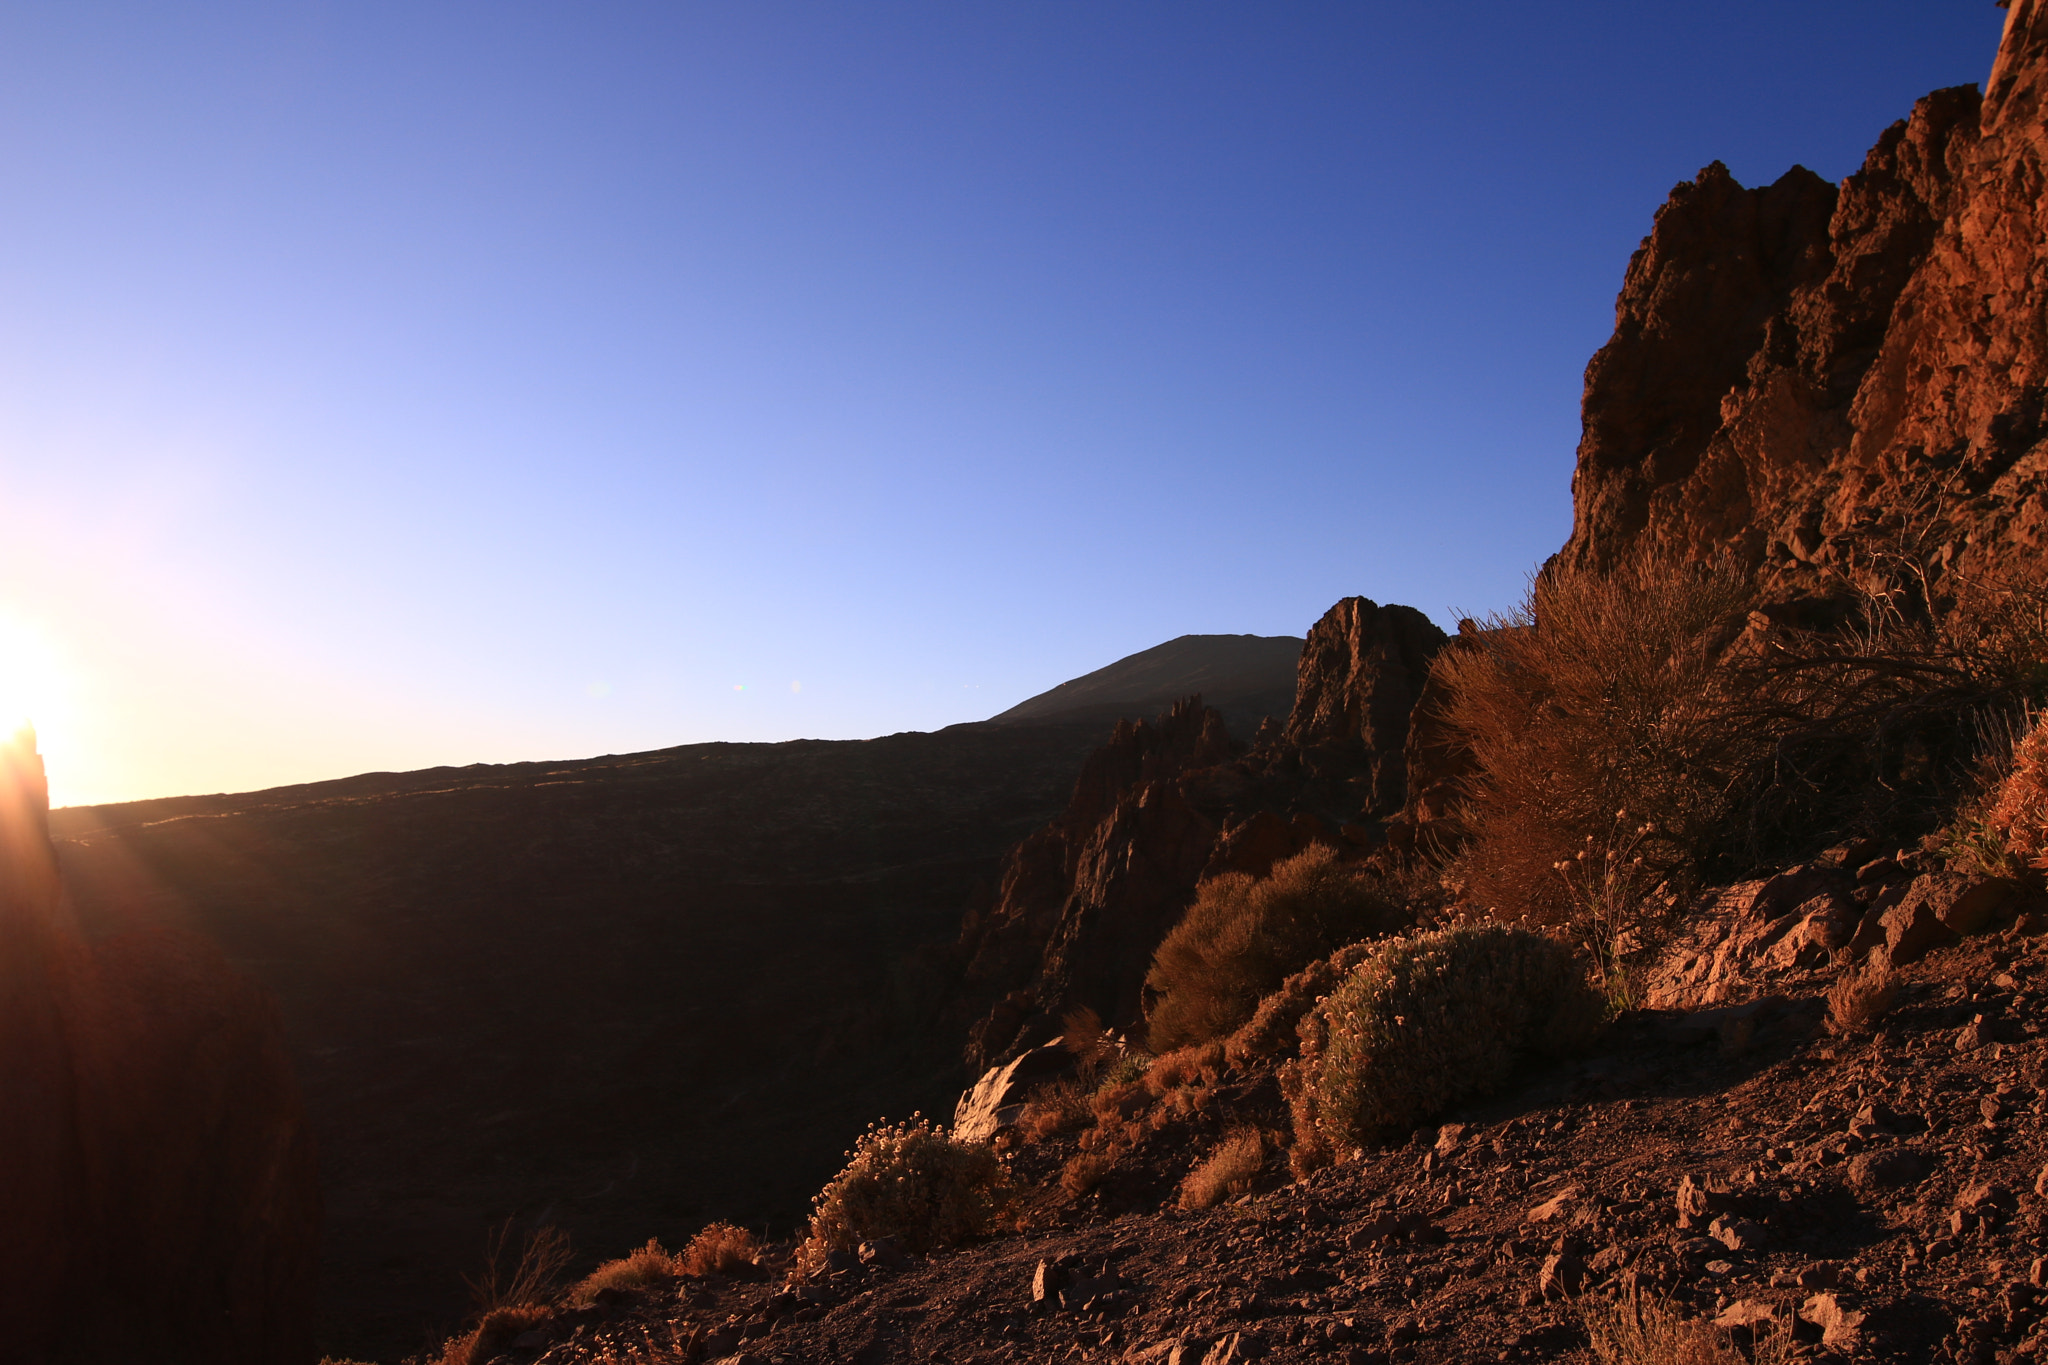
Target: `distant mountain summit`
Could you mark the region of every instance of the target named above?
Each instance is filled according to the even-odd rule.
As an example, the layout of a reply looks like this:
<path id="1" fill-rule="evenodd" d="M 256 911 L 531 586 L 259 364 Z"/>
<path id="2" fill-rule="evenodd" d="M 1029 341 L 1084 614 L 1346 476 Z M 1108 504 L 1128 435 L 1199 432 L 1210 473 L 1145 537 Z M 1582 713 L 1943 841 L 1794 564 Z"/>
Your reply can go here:
<path id="1" fill-rule="evenodd" d="M 1062 720 L 1152 718 L 1181 698 L 1196 693 L 1222 713 L 1229 729 L 1238 737 L 1248 739 L 1265 716 L 1285 719 L 1294 701 L 1297 665 L 1305 640 L 1295 636 L 1195 635 L 1191 633 L 1135 654 L 1037 695 L 993 717 L 990 723 L 1009 724 Z"/>

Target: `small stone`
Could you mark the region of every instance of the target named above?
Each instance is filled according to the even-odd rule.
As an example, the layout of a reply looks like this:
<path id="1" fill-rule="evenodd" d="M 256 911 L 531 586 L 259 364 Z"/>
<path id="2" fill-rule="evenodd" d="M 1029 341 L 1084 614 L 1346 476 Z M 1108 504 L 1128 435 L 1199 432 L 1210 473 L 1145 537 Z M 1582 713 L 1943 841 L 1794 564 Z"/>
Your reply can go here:
<path id="1" fill-rule="evenodd" d="M 1754 1250 L 1764 1242 L 1766 1234 L 1762 1226 L 1750 1220 L 1724 1216 L 1715 1219 L 1709 1230 L 1709 1236 L 1730 1251 L 1743 1251 Z"/>
<path id="2" fill-rule="evenodd" d="M 1468 1129 L 1468 1124 L 1446 1124 L 1439 1128 L 1434 1151 L 1441 1156 L 1448 1156 L 1458 1149 Z"/>
<path id="3" fill-rule="evenodd" d="M 1954 1049 L 1960 1053 L 1976 1051 L 1996 1041 L 1994 1030 L 1986 1015 L 1978 1014 L 1958 1033 Z"/>
<path id="4" fill-rule="evenodd" d="M 1714 1320 L 1714 1326 L 1724 1329 L 1748 1329 L 1753 1330 L 1776 1321 L 1777 1309 L 1765 1300 L 1743 1299 L 1730 1305 L 1721 1311 Z"/>
<path id="5" fill-rule="evenodd" d="M 1034 1303 L 1041 1303 L 1056 1297 L 1066 1280 L 1065 1272 L 1042 1259 L 1036 1267 L 1032 1284 L 1032 1298 Z"/>
<path id="6" fill-rule="evenodd" d="M 1202 1365 L 1238 1365 L 1242 1362 L 1260 1359 L 1267 1354 L 1267 1349 L 1261 1338 L 1251 1332 L 1238 1332 L 1222 1338 L 1202 1357 Z"/>
<path id="7" fill-rule="evenodd" d="M 1725 1277 L 1732 1273 L 1734 1268 L 1732 1263 L 1726 1260 L 1713 1260 L 1706 1263 L 1704 1268 L 1707 1273 L 1718 1278 Z"/>

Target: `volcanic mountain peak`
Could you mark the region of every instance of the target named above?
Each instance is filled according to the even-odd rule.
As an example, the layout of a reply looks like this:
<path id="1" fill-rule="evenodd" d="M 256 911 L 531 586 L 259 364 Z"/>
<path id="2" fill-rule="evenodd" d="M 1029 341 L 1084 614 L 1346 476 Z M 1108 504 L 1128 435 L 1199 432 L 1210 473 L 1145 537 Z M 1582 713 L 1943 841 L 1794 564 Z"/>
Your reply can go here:
<path id="1" fill-rule="evenodd" d="M 1265 716 L 1285 717 L 1294 700 L 1297 663 L 1305 642 L 1296 636 L 1219 635 L 1188 634 L 1131 655 L 1030 698 L 991 718 L 992 723 L 1011 724 L 1052 720 L 1144 718 L 1158 714 L 1180 698 L 1197 693 L 1222 712 L 1232 731 L 1247 737 Z"/>

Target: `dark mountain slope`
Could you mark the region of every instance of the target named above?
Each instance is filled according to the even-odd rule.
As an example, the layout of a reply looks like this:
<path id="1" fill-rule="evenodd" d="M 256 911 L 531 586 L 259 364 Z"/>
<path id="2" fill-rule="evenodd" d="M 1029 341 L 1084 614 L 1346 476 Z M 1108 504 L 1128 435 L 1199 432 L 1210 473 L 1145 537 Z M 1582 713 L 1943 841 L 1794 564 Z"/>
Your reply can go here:
<path id="1" fill-rule="evenodd" d="M 1284 718 L 1294 700 L 1297 662 L 1305 642 L 1297 636 L 1185 635 L 1130 656 L 1033 697 L 991 718 L 993 724 L 1084 719 L 1104 721 L 1151 719 L 1185 696 L 1198 694 L 1219 713 L 1237 738 L 1249 740 L 1265 717 Z"/>
<path id="2" fill-rule="evenodd" d="M 512 1215 L 562 1224 L 590 1254 L 615 1254 L 650 1235 L 685 1236 L 714 1216 L 784 1228 L 797 1220 L 853 1133 L 878 1115 L 949 1103 L 959 1084 L 956 1039 L 926 1039 L 912 949 L 951 936 L 977 887 L 993 887 L 1003 850 L 1060 809 L 1099 725 L 970 726 L 863 741 L 699 746 L 582 761 L 381 774 L 236 796 L 193 797 L 54 812 L 51 825 L 74 901 L 98 929 L 161 919 L 210 939 L 279 998 L 316 1135 L 327 1202 L 323 1309 L 325 1348 L 385 1360 L 415 1349 L 467 1306 L 460 1275 L 477 1270 L 487 1224 Z"/>

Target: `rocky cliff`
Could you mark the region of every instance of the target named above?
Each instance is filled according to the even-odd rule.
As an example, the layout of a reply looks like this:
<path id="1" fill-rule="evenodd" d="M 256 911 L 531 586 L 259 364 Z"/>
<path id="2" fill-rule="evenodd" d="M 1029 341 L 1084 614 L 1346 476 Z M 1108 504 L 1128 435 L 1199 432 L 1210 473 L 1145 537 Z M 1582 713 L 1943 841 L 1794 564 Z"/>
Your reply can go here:
<path id="1" fill-rule="evenodd" d="M 1907 542 L 1940 569 L 1982 573 L 1994 566 L 2040 565 L 2048 522 L 2048 450 L 2042 443 L 2048 364 L 2048 284 L 2040 249 L 2048 228 L 2048 109 L 2048 13 L 2041 0 L 2013 0 L 1999 57 L 1982 98 L 1972 86 L 1934 92 L 1882 136 L 1860 170 L 1836 187 L 1798 166 L 1769 187 L 1742 188 L 1718 162 L 1675 189 L 1626 271 L 1613 337 L 1588 366 L 1574 495 L 1575 526 L 1560 563 L 1604 572 L 1633 563 L 1699 563 L 1730 555 L 1782 601 L 1827 594 L 1833 570 L 1856 578 L 1859 555 Z"/>
<path id="2" fill-rule="evenodd" d="M 1420 612 L 1355 596 L 1337 603 L 1310 631 L 1300 657 L 1294 704 L 1284 725 L 1266 729 L 1251 747 L 1233 744 L 1217 711 L 1188 698 L 1155 722 L 1123 722 L 1084 768 L 1066 812 L 1011 851 L 995 905 L 969 919 L 960 944 L 963 985 L 953 1012 L 963 1025 L 972 1017 L 968 1063 L 980 1068 L 1054 1035 L 1064 1012 L 1086 1007 L 1120 1028 L 1141 1023 L 1143 981 L 1156 946 L 1190 902 L 1201 878 L 1228 869 L 1259 874 L 1312 842 L 1341 843 L 1360 855 L 1380 841 L 1380 826 L 1404 801 L 1408 718 L 1443 636 Z"/>

